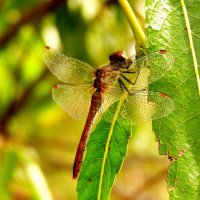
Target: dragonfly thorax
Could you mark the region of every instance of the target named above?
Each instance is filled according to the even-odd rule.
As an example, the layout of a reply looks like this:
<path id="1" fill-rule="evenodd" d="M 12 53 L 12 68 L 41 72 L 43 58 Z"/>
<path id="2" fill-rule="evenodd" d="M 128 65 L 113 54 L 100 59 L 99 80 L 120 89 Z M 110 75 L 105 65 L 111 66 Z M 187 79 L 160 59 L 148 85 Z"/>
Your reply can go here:
<path id="1" fill-rule="evenodd" d="M 115 67 L 115 65 L 106 65 L 108 66 L 104 66 L 98 69 L 96 69 L 95 76 L 94 84 L 93 85 L 97 92 L 102 92 L 106 89 L 106 85 L 111 85 L 115 82 L 117 78 L 120 74 L 119 68 Z"/>
<path id="2" fill-rule="evenodd" d="M 95 73 L 95 77 L 96 77 L 94 81 L 94 84 L 93 85 L 96 90 L 96 91 L 100 92 L 101 91 L 102 83 L 101 79 L 103 72 L 101 69 L 97 69 Z"/>

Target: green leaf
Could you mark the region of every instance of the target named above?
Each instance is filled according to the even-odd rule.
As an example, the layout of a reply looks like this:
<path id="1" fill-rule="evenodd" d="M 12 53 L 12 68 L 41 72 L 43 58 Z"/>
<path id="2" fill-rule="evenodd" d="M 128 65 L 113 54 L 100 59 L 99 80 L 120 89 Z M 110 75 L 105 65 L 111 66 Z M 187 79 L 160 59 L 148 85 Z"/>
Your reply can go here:
<path id="1" fill-rule="evenodd" d="M 174 112 L 169 116 L 153 123 L 155 133 L 161 144 L 161 152 L 169 155 L 173 160 L 173 161 L 169 168 L 167 181 L 170 197 L 170 199 L 200 199 L 200 193 L 199 189 L 200 185 L 200 165 L 199 156 L 200 136 L 199 132 L 200 128 L 200 115 L 199 110 L 200 104 L 200 100 L 198 92 L 198 70 L 195 68 L 196 64 L 200 62 L 200 39 L 199 35 L 200 29 L 200 11 L 200 2 L 192 0 L 184 2 L 173 0 L 158 1 L 148 0 L 146 3 L 146 18 L 148 46 L 153 46 L 157 49 L 166 49 L 174 55 L 175 61 L 171 71 L 163 78 L 150 87 L 158 91 L 164 92 L 170 96 L 173 100 L 176 108 Z"/>
<path id="2" fill-rule="evenodd" d="M 110 192 L 112 186 L 116 175 L 118 172 L 121 166 L 126 153 L 127 146 L 128 140 L 130 136 L 130 127 L 118 124 L 116 121 L 112 132 L 112 124 L 106 122 L 102 119 L 100 123 L 99 123 L 94 131 L 91 135 L 90 139 L 87 146 L 87 151 L 90 152 L 86 156 L 83 163 L 80 175 L 78 181 L 77 191 L 78 191 L 78 200 L 95 199 L 104 200 L 108 199 Z M 105 151 L 107 143 L 109 145 L 108 152 Z M 105 160 L 105 166 L 102 164 Z M 111 134 L 111 138 L 109 138 L 109 134 Z"/>

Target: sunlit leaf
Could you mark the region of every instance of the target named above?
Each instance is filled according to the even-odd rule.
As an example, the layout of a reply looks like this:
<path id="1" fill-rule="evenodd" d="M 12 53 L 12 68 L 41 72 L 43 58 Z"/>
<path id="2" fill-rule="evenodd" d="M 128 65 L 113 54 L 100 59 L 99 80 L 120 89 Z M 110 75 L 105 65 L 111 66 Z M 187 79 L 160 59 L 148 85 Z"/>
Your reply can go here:
<path id="1" fill-rule="evenodd" d="M 152 87 L 158 91 L 162 91 L 171 96 L 175 104 L 175 111 L 168 117 L 153 123 L 154 125 L 154 130 L 161 144 L 161 154 L 167 154 L 174 160 L 169 168 L 167 181 L 170 195 L 170 199 L 199 199 L 199 190 L 200 180 L 199 176 L 200 172 L 200 165 L 198 151 L 200 143 L 199 141 L 200 137 L 200 114 L 199 110 L 200 104 L 200 99 L 198 93 L 198 88 L 195 70 L 194 67 L 194 60 L 196 59 L 199 64 L 200 60 L 200 47 L 200 41 L 199 37 L 200 25 L 199 21 L 200 17 L 200 13 L 196 10 L 200 10 L 200 2 L 196 1 L 185 1 L 187 13 L 193 38 L 189 44 L 189 27 L 186 28 L 186 19 L 183 14 L 183 5 L 181 5 L 181 1 L 170 0 L 162 1 L 157 1 L 147 0 L 147 32 L 148 44 L 149 46 L 153 45 L 160 49 L 167 49 L 175 56 L 175 62 L 171 70 L 168 75 Z M 194 44 L 194 53 L 192 53 L 191 42 Z M 167 146 L 167 148 L 162 148 Z"/>
<path id="2" fill-rule="evenodd" d="M 112 187 L 116 174 L 119 170 L 123 161 L 124 157 L 126 153 L 128 140 L 130 136 L 130 127 L 121 126 L 121 125 L 117 123 L 115 124 L 111 139 L 109 142 L 108 139 L 109 130 L 111 130 L 111 124 L 106 122 L 103 119 L 97 126 L 95 130 L 91 135 L 87 148 L 88 153 L 83 163 L 83 164 L 80 176 L 78 180 L 78 189 L 77 187 L 78 195 L 78 200 L 93 199 L 108 199 L 110 192 L 111 187 Z M 109 143 L 109 147 L 108 152 L 105 152 L 106 145 L 107 141 Z M 103 161 L 105 161 L 105 166 L 102 165 Z"/>

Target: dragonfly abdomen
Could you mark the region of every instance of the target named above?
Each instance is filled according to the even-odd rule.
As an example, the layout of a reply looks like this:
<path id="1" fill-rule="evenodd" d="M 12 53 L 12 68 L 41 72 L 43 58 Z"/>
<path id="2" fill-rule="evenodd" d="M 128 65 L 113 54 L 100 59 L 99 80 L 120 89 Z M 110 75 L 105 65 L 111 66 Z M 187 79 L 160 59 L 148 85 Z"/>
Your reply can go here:
<path id="1" fill-rule="evenodd" d="M 87 139 L 89 135 L 93 124 L 100 107 L 102 102 L 101 92 L 99 92 L 95 91 L 92 96 L 91 104 L 89 112 L 85 125 L 84 129 L 82 133 L 81 137 L 76 154 L 73 169 L 73 177 L 75 180 L 78 176 L 81 166 L 84 153 L 87 140 Z"/>

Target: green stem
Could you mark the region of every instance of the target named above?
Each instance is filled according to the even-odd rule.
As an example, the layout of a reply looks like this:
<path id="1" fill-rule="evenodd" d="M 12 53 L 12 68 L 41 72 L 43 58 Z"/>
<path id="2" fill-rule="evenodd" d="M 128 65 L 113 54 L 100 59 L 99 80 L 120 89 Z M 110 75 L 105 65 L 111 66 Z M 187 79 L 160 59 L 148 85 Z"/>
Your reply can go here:
<path id="1" fill-rule="evenodd" d="M 135 15 L 132 10 L 132 9 L 129 4 L 127 0 L 118 0 L 118 1 L 124 12 L 129 22 L 130 26 L 132 29 L 134 35 L 137 41 L 138 45 L 139 46 L 145 48 L 146 48 L 146 43 L 144 31 L 142 29 Z"/>
<path id="2" fill-rule="evenodd" d="M 199 93 L 200 96 L 200 78 L 198 70 L 198 66 L 195 50 L 192 36 L 192 32 L 190 26 L 189 18 L 188 17 L 187 10 L 185 5 L 184 0 L 180 0 L 181 2 L 182 7 L 184 16 L 187 29 L 189 41 L 192 54 L 193 62 L 196 76 L 197 82 Z"/>
<path id="3" fill-rule="evenodd" d="M 44 176 L 41 170 L 33 156 L 31 151 L 27 151 L 29 150 L 27 148 L 23 148 L 19 150 L 18 155 L 20 159 L 23 166 L 24 172 L 26 174 L 30 189 L 31 194 L 34 200 L 53 200 L 53 198 L 51 194 L 47 184 Z"/>
<path id="4" fill-rule="evenodd" d="M 118 116 L 123 103 L 126 98 L 128 94 L 128 93 L 125 89 L 120 98 L 114 114 L 111 124 L 106 143 L 105 150 L 103 158 L 101 171 L 100 176 L 100 181 L 98 191 L 98 196 L 97 200 L 100 200 L 101 199 L 103 184 L 103 178 L 104 178 L 106 162 L 108 158 L 109 148 L 112 136 L 114 131 L 114 127 L 115 127 Z"/>

